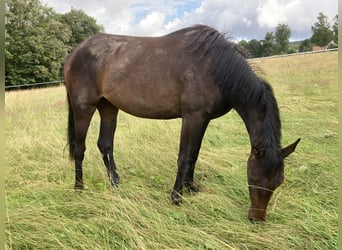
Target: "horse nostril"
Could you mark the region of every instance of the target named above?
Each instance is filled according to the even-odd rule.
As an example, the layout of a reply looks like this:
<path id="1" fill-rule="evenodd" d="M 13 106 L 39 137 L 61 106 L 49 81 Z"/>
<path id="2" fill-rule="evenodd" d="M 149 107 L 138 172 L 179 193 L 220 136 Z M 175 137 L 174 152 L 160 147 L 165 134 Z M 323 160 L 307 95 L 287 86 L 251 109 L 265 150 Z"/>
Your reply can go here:
<path id="1" fill-rule="evenodd" d="M 249 221 L 254 224 L 255 222 L 254 218 L 249 216 L 248 217 Z"/>
<path id="2" fill-rule="evenodd" d="M 263 218 L 258 218 L 250 217 L 249 215 L 249 221 L 254 224 L 258 223 L 262 223 L 266 220 Z"/>
<path id="3" fill-rule="evenodd" d="M 254 224 L 257 223 L 261 223 L 265 221 L 265 213 L 260 211 L 249 211 L 248 216 L 249 221 Z"/>

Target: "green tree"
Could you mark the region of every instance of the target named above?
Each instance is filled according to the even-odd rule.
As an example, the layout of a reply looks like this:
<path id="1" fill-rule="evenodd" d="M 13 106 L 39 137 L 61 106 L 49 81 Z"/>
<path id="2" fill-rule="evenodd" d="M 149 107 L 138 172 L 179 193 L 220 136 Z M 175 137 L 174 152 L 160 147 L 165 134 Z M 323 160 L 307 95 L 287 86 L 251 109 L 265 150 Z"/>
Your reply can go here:
<path id="1" fill-rule="evenodd" d="M 68 13 L 61 15 L 61 21 L 65 24 L 69 26 L 71 31 L 72 31 L 72 35 L 70 39 L 71 40 L 66 43 L 69 47 L 69 51 L 70 51 L 87 38 L 92 35 L 101 32 L 105 31 L 104 30 L 103 26 L 97 24 L 95 19 L 87 15 L 81 10 L 76 10 L 72 8 Z"/>
<path id="2" fill-rule="evenodd" d="M 327 45 L 332 39 L 333 41 L 333 32 L 330 28 L 330 25 L 328 21 L 328 17 L 326 16 L 321 12 L 320 12 L 317 18 L 317 21 L 311 28 L 313 34 L 311 40 L 313 44 L 323 47 Z"/>
<path id="3" fill-rule="evenodd" d="M 251 57 L 251 53 L 249 51 L 248 46 L 248 42 L 246 40 L 243 40 L 239 41 L 239 42 L 236 47 L 237 47 L 238 51 L 243 54 L 246 58 L 250 58 Z"/>
<path id="4" fill-rule="evenodd" d="M 281 54 L 284 54 L 288 52 L 289 44 L 289 39 L 291 36 L 291 30 L 289 26 L 285 24 L 278 24 L 278 26 L 276 28 L 275 35 L 275 39 L 278 52 L 277 50 L 277 52 Z"/>
<path id="5" fill-rule="evenodd" d="M 273 32 L 267 32 L 265 35 L 265 36 L 264 40 L 261 41 L 262 53 L 261 51 L 262 56 L 270 56 L 274 54 L 275 50 L 275 36 L 274 38 Z"/>
<path id="6" fill-rule="evenodd" d="M 299 52 L 303 52 L 310 51 L 312 50 L 312 46 L 311 39 L 306 39 L 304 40 L 303 40 L 299 46 Z"/>
<path id="7" fill-rule="evenodd" d="M 5 27 L 6 36 L 5 40 L 5 59 L 6 63 L 5 70 L 5 82 L 6 86 L 27 83 L 41 82 L 61 79 L 61 67 L 67 52 L 67 46 L 64 44 L 69 41 L 71 34 L 70 28 L 59 22 L 55 12 L 50 8 L 41 5 L 39 0 L 6 0 L 5 4 L 6 8 Z"/>
<path id="8" fill-rule="evenodd" d="M 254 58 L 261 57 L 262 55 L 262 46 L 261 42 L 255 39 L 253 39 L 248 42 L 248 49 L 251 54 L 251 57 Z"/>
<path id="9" fill-rule="evenodd" d="M 336 45 L 338 45 L 338 13 L 334 18 L 334 23 L 332 27 L 333 35 L 333 39 Z"/>

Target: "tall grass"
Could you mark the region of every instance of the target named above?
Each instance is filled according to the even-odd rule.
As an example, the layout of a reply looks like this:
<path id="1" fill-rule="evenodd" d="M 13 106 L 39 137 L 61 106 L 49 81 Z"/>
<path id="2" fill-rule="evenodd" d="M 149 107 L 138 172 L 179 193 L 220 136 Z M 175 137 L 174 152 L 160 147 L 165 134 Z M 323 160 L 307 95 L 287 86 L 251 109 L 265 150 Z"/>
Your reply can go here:
<path id="1" fill-rule="evenodd" d="M 67 111 L 64 86 L 45 89 L 10 92 L 5 94 L 6 121 L 5 129 L 6 139 L 6 249 L 337 249 L 337 95 L 337 52 L 330 53 L 257 60 L 252 61 L 264 74 L 274 88 L 281 112 L 283 139 L 284 146 L 301 136 L 302 140 L 295 153 L 286 160 L 286 182 L 275 192 L 269 207 L 267 222 L 263 224 L 251 224 L 247 219 L 247 211 L 249 204 L 246 175 L 246 162 L 249 151 L 248 135 L 241 119 L 234 111 L 211 122 L 205 136 L 196 168 L 195 177 L 202 191 L 194 196 L 185 193 L 184 204 L 180 207 L 172 205 L 169 195 L 174 182 L 177 169 L 176 164 L 181 122 L 177 120 L 164 121 L 139 119 L 121 112 L 118 119 L 118 126 L 115 139 L 115 157 L 122 182 L 119 188 L 111 188 L 96 144 L 100 119 L 96 114 L 88 131 L 87 148 L 84 164 L 84 180 L 87 188 L 81 193 L 73 191 L 74 167 L 68 159 L 66 144 Z"/>

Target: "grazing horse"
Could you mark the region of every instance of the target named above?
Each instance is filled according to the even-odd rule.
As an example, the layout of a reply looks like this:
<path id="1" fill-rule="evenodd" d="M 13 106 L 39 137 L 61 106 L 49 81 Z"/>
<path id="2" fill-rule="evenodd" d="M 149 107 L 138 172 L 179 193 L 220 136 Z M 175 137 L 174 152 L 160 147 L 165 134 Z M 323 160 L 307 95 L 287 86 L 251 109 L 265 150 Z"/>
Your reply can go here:
<path id="1" fill-rule="evenodd" d="M 99 112 L 101 120 L 98 144 L 111 184 L 117 185 L 119 180 L 113 155 L 113 143 L 119 109 L 138 117 L 156 119 L 165 119 L 182 118 L 182 124 L 178 160 L 178 172 L 171 196 L 174 204 L 180 204 L 183 185 L 190 191 L 197 192 L 198 188 L 193 182 L 195 165 L 203 137 L 210 120 L 222 116 L 234 108 L 245 123 L 250 138 L 251 150 L 247 165 L 248 183 L 251 205 L 249 211 L 249 217 L 251 221 L 265 220 L 267 206 L 273 192 L 284 180 L 284 158 L 294 151 L 300 139 L 286 148 L 281 149 L 281 125 L 277 103 L 270 85 L 255 74 L 245 59 L 224 36 L 212 28 L 201 25 L 182 29 L 161 37 L 139 37 L 104 34 L 96 34 L 84 41 L 67 57 L 64 67 L 64 77 L 69 107 L 68 128 L 68 138 L 70 158 L 75 160 L 75 189 L 83 189 L 82 162 L 84 158 L 86 134 L 92 117 L 97 108 Z"/>

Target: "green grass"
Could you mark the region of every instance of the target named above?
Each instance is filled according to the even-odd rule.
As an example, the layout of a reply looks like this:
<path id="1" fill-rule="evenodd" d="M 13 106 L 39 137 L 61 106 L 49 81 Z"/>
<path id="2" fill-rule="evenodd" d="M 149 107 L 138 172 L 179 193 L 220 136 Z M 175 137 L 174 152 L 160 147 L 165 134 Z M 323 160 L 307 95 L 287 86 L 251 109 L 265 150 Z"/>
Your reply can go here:
<path id="1" fill-rule="evenodd" d="M 85 191 L 78 193 L 73 190 L 74 178 L 74 166 L 68 159 L 66 144 L 67 111 L 64 86 L 45 89 L 7 92 L 5 96 L 6 122 L 5 126 L 6 144 L 6 249 L 13 249 L 323 249 L 337 249 L 337 52 L 330 53 L 257 60 L 252 62 L 264 72 L 264 76 L 274 87 L 282 118 L 283 146 L 289 144 L 299 137 L 303 138 L 295 153 L 286 159 L 286 182 L 275 192 L 269 207 L 267 221 L 262 224 L 251 224 L 246 217 L 249 204 L 246 175 L 246 162 L 250 148 L 247 132 L 241 119 L 234 111 L 211 122 L 205 136 L 196 168 L 195 177 L 202 191 L 194 196 L 185 193 L 184 204 L 180 207 L 172 205 L 169 195 L 175 180 L 177 155 L 181 120 L 164 121 L 140 119 L 120 112 L 115 144 L 115 156 L 122 183 L 119 188 L 112 188 L 109 183 L 103 163 L 96 145 L 99 125 L 98 114 L 94 117 L 88 133 L 84 171 Z"/>

